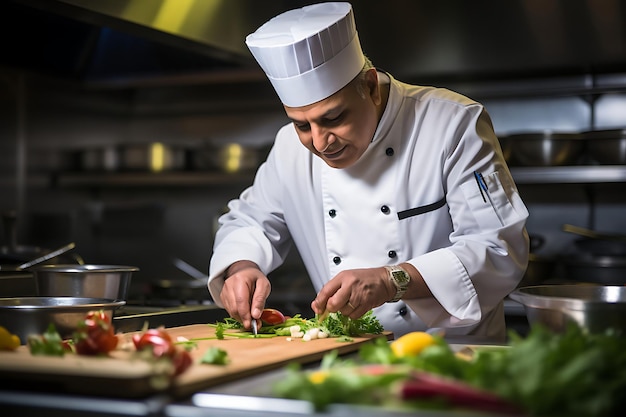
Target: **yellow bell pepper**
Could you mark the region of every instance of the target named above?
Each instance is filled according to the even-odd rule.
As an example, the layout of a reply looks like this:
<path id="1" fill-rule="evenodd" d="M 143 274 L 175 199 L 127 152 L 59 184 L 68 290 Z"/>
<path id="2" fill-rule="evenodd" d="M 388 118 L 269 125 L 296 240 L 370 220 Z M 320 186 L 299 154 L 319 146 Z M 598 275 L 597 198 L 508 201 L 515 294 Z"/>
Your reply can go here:
<path id="1" fill-rule="evenodd" d="M 14 350 L 19 347 L 21 343 L 20 338 L 16 335 L 12 334 L 4 327 L 0 326 L 0 350 Z"/>
<path id="2" fill-rule="evenodd" d="M 394 354 L 399 358 L 418 355 L 422 350 L 431 345 L 435 344 L 435 339 L 432 335 L 425 332 L 421 332 L 416 332 L 408 333 L 391 342 L 390 347 Z"/>

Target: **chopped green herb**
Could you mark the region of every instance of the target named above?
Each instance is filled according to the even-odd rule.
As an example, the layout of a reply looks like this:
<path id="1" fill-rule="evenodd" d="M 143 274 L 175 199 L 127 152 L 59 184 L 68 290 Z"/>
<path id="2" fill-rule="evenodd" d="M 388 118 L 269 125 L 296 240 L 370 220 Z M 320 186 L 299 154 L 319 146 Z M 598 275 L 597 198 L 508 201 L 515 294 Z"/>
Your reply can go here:
<path id="1" fill-rule="evenodd" d="M 50 323 L 46 331 L 40 335 L 30 335 L 27 341 L 31 355 L 52 356 L 64 356 L 67 350 L 59 333 L 58 333 L 54 324 Z"/>
<path id="2" fill-rule="evenodd" d="M 230 360 L 226 351 L 220 348 L 216 347 L 210 347 L 204 354 L 201 360 L 201 363 L 206 364 L 220 365 L 224 365 L 228 364 Z"/>

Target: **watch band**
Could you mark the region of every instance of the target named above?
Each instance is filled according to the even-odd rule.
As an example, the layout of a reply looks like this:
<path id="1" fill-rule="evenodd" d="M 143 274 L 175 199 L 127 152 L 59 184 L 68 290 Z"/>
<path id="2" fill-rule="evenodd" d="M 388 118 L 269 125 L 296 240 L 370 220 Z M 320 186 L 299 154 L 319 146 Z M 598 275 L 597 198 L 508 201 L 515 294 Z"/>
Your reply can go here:
<path id="1" fill-rule="evenodd" d="M 406 270 L 401 267 L 396 265 L 397 266 L 385 266 L 385 268 L 388 272 L 389 278 L 396 288 L 396 293 L 392 299 L 387 302 L 398 302 L 403 296 L 406 292 L 410 281 L 410 276 Z"/>

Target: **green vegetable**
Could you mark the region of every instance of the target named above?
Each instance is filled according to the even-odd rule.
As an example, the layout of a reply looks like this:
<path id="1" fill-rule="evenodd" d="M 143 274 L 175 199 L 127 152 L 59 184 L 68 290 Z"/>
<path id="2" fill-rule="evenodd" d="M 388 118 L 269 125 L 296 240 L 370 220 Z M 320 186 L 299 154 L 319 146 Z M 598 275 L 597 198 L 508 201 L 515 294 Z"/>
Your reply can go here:
<path id="1" fill-rule="evenodd" d="M 220 348 L 216 347 L 210 347 L 204 354 L 200 361 L 202 364 L 225 365 L 230 362 L 228 355 L 226 351 Z"/>
<path id="2" fill-rule="evenodd" d="M 410 370 L 417 370 L 450 378 L 491 393 L 521 408 L 530 416 L 598 416 L 623 415 L 626 407 L 626 336 L 612 330 L 601 334 L 589 334 L 573 324 L 562 334 L 556 334 L 540 326 L 534 326 L 525 338 L 510 332 L 510 345 L 501 347 L 477 347 L 471 361 L 458 356 L 444 340 L 438 339 L 434 345 L 426 347 L 419 355 L 396 358 L 385 339 L 376 339 L 363 345 L 356 360 L 341 360 L 335 353 L 322 361 L 322 370 L 328 374 L 322 377 L 290 367 L 290 376 L 276 384 L 274 393 L 287 398 L 310 400 L 320 410 L 330 403 L 358 403 L 371 404 L 373 399 L 387 398 L 384 405 L 403 408 L 446 407 L 445 403 L 430 403 L 422 401 L 398 403 L 396 381 L 409 379 Z M 378 372 L 371 372 L 373 366 L 379 366 Z M 384 379 L 379 373 L 389 376 Z"/>
<path id="3" fill-rule="evenodd" d="M 320 323 L 321 327 L 327 331 L 332 337 L 345 336 L 353 337 L 368 334 L 381 334 L 384 329 L 382 325 L 378 320 L 371 309 L 361 317 L 357 319 L 351 319 L 348 317 L 343 315 L 339 312 L 331 313 Z"/>
<path id="4" fill-rule="evenodd" d="M 344 336 L 349 338 L 343 341 L 352 341 L 351 337 L 361 336 L 367 334 L 381 334 L 384 330 L 382 325 L 374 315 L 373 311 L 369 311 L 360 318 L 354 319 L 344 316 L 339 312 L 335 313 L 330 313 L 321 323 L 318 317 L 310 319 L 302 318 L 299 314 L 289 318 L 283 323 L 272 325 L 264 325 L 258 329 L 258 337 L 291 336 L 290 327 L 298 325 L 303 333 L 313 328 L 318 328 L 325 332 L 331 337 L 339 337 Z M 231 333 L 226 333 L 224 330 L 232 329 L 243 330 L 243 325 L 235 319 L 229 317 L 216 324 L 208 324 L 216 328 L 216 338 L 221 339 L 225 336 L 238 337 L 242 338 L 251 337 L 251 332 Z"/>
<path id="5" fill-rule="evenodd" d="M 29 335 L 27 342 L 31 355 L 54 356 L 64 356 L 69 349 L 64 343 L 53 323 L 50 323 L 46 331 L 40 335 Z"/>

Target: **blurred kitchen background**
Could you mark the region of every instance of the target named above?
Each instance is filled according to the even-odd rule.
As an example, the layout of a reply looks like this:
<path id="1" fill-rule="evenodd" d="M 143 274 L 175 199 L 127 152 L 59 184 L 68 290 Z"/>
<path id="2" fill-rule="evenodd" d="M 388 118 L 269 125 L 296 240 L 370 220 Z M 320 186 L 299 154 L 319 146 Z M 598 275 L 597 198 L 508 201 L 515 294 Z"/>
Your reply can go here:
<path id="1" fill-rule="evenodd" d="M 51 249 L 76 241 L 76 252 L 88 263 L 137 265 L 130 298 L 149 299 L 151 284 L 161 280 L 194 280 L 174 263 L 179 258 L 206 274 L 216 221 L 227 203 L 252 182 L 254 170 L 266 154 L 277 129 L 287 121 L 276 95 L 244 45 L 245 36 L 278 12 L 314 2 L 289 0 L 111 0 L 104 2 L 81 0 L 8 0 L 0 6 L 0 206 L 4 221 L 0 229 L 0 243 L 6 252 L 22 245 Z M 605 232 L 626 234 L 626 164 L 626 13 L 626 4 L 618 0 L 546 0 L 470 1 L 390 0 L 385 3 L 355 0 L 353 5 L 362 46 L 374 63 L 403 81 L 450 88 L 486 104 L 530 214 L 528 229 L 533 238 L 533 253 L 554 267 L 542 277 L 568 280 L 568 259 L 580 259 L 579 236 L 562 230 L 565 223 Z M 271 303 L 288 311 L 307 313 L 313 291 L 295 252 L 289 262 L 271 276 L 276 281 Z M 553 159 L 525 158 L 526 142 L 546 152 L 562 148 Z M 623 252 L 619 257 L 603 257 L 626 280 Z M 593 145 L 617 146 L 601 154 Z M 208 292 L 203 291 L 194 297 L 208 300 Z M 594 257 L 588 267 L 602 267 Z"/>

